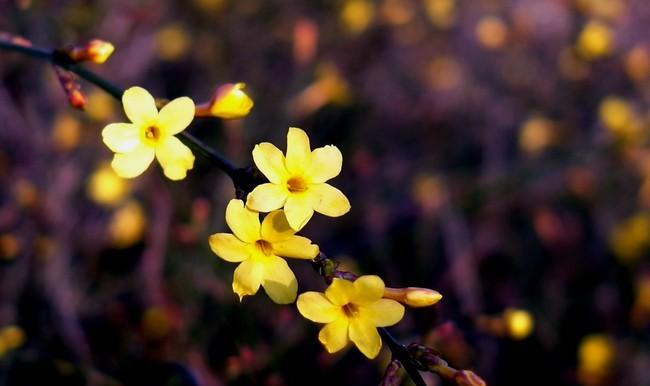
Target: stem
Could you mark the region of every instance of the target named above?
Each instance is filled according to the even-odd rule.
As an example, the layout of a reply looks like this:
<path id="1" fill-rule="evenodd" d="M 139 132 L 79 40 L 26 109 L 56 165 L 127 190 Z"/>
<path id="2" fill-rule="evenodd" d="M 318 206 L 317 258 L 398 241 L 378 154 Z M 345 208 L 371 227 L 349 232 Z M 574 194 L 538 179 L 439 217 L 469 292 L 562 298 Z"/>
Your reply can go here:
<path id="1" fill-rule="evenodd" d="M 0 39 L 0 49 L 12 51 L 26 55 L 35 58 L 49 61 L 56 65 L 76 74 L 80 77 L 102 89 L 120 102 L 124 91 L 123 89 L 115 85 L 99 75 L 79 64 L 70 61 L 66 56 L 51 50 L 30 46 L 26 46 L 13 43 Z M 183 142 L 197 152 L 215 164 L 218 168 L 224 172 L 236 183 L 237 173 L 239 169 L 220 153 L 186 131 L 177 134 Z"/>
<path id="2" fill-rule="evenodd" d="M 383 328 L 377 328 L 380 334 L 389 347 L 395 359 L 399 360 L 407 373 L 416 386 L 426 386 L 426 384 L 422 378 L 418 370 L 413 363 L 410 354 L 407 350 L 406 347 L 398 342 L 387 329 L 382 327 Z"/>

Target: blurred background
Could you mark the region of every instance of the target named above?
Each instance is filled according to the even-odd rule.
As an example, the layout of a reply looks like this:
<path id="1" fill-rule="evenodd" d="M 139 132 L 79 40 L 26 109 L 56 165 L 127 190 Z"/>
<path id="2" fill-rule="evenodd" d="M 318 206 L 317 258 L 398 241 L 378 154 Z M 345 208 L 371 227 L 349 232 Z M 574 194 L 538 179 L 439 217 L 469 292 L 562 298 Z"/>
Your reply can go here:
<path id="1" fill-rule="evenodd" d="M 253 145 L 268 140 L 284 150 L 288 125 L 306 129 L 314 147 L 335 143 L 344 153 L 343 173 L 332 182 L 350 197 L 352 212 L 338 219 L 316 215 L 303 233 L 354 272 L 381 275 L 390 287 L 419 286 L 437 289 L 445 296 L 434 308 L 411 310 L 391 331 L 403 342 L 421 341 L 433 347 L 456 368 L 472 368 L 491 385 L 650 386 L 650 32 L 650 3 L 646 0 L 333 0 L 56 1 L 0 0 L 0 30 L 29 38 L 35 45 L 53 48 L 100 38 L 112 42 L 117 50 L 104 65 L 89 67 L 121 86 L 141 85 L 159 97 L 191 96 L 196 102 L 207 101 L 216 86 L 229 82 L 245 82 L 256 104 L 250 116 L 238 121 L 196 120 L 188 130 L 242 166 L 250 165 Z M 207 235 L 226 231 L 224 207 L 235 192 L 229 179 L 200 157 L 183 182 L 168 181 L 155 162 L 142 177 L 128 181 L 117 178 L 108 165 L 113 154 L 101 143 L 101 129 L 108 123 L 125 121 L 120 104 L 91 84 L 81 82 L 88 101 L 85 112 L 71 109 L 50 65 L 11 53 L 0 54 L 0 385 L 208 385 L 377 385 L 390 353 L 369 362 L 355 349 L 328 356 L 317 340 L 318 326 L 300 317 L 294 306 L 277 306 L 261 293 L 240 303 L 230 289 L 234 266 L 210 253 Z M 307 263 L 289 262 L 299 278 L 300 291 L 324 289 L 323 282 Z M 428 385 L 443 385 L 436 376 L 427 375 Z"/>

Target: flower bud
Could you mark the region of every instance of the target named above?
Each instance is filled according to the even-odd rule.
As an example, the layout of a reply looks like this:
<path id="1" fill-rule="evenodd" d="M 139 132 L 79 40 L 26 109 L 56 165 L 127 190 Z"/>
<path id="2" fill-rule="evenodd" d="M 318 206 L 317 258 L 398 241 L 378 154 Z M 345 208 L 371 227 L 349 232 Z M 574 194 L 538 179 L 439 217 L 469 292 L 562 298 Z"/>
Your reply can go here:
<path id="1" fill-rule="evenodd" d="M 99 64 L 103 63 L 110 57 L 114 50 L 114 46 L 109 42 L 98 39 L 94 39 L 83 45 L 70 46 L 59 51 L 64 54 L 73 61 L 78 62 L 88 61 Z"/>
<path id="2" fill-rule="evenodd" d="M 411 287 L 395 289 L 386 287 L 384 293 L 384 298 L 392 299 L 411 307 L 417 308 L 430 306 L 435 304 L 442 299 L 442 295 L 437 291 L 427 288 Z"/>
<path id="3" fill-rule="evenodd" d="M 213 116 L 225 119 L 232 119 L 241 118 L 248 115 L 254 104 L 253 100 L 243 91 L 245 83 L 237 83 L 235 84 L 226 84 L 218 88 L 214 93 L 210 101 L 196 106 L 196 111 L 195 115 L 198 117 L 205 116 Z"/>

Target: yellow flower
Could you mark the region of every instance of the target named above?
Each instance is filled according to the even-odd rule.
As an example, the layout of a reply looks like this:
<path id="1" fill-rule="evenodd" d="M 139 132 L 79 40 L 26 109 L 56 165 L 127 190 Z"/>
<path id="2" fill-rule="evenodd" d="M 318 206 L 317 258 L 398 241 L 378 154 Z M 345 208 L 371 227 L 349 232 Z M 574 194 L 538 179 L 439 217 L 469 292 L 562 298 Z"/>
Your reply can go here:
<path id="1" fill-rule="evenodd" d="M 218 88 L 209 104 L 209 109 L 210 115 L 225 119 L 234 119 L 243 117 L 248 115 L 254 104 L 253 100 L 243 91 L 245 84 L 243 83 L 237 83 L 235 84 L 227 84 Z"/>
<path id="2" fill-rule="evenodd" d="M 142 174 L 156 157 L 162 166 L 164 173 L 169 179 L 178 180 L 185 178 L 187 171 L 193 167 L 194 161 L 194 156 L 189 148 L 182 143 L 175 135 L 184 130 L 191 122 L 194 116 L 194 103 L 190 98 L 186 97 L 177 98 L 168 103 L 158 112 L 154 99 L 145 89 L 138 87 L 132 87 L 125 91 L 122 98 L 122 102 L 126 114 L 132 123 L 115 123 L 107 125 L 102 131 L 103 141 L 115 153 L 111 166 L 120 177 L 127 178 L 132 178 Z"/>
<path id="3" fill-rule="evenodd" d="M 342 164 L 342 155 L 338 148 L 332 145 L 325 146 L 311 151 L 308 136 L 302 129 L 291 127 L 288 133 L 286 158 L 278 148 L 272 144 L 267 142 L 256 145 L 252 153 L 254 161 L 258 169 L 267 177 L 270 182 L 259 185 L 248 195 L 246 206 L 256 211 L 267 212 L 284 207 L 285 212 L 289 223 L 293 229 L 300 230 L 309 220 L 315 211 L 331 217 L 338 217 L 350 211 L 350 204 L 343 192 L 324 182 L 340 174 Z"/>
<path id="4" fill-rule="evenodd" d="M 234 234 L 224 233 L 217 233 L 210 236 L 209 243 L 213 252 L 226 261 L 240 263 L 234 273 L 233 290 L 242 300 L 243 296 L 256 294 L 261 285 L 272 300 L 279 304 L 286 304 L 294 301 L 297 293 L 297 282 L 295 276 L 284 259 L 278 256 L 301 259 L 313 259 L 319 252 L 318 246 L 313 244 L 307 238 L 295 235 L 295 232 L 289 225 L 283 211 L 279 210 L 269 213 L 260 224 L 259 214 L 245 207 L 242 200 L 233 199 L 229 203 L 226 210 L 226 222 Z"/>
<path id="5" fill-rule="evenodd" d="M 324 294 L 317 292 L 307 292 L 300 295 L 297 301 L 298 310 L 304 317 L 318 323 L 325 323 L 319 334 L 319 340 L 325 347 L 329 353 L 337 352 L 346 346 L 350 339 L 364 355 L 371 359 L 376 357 L 381 349 L 382 341 L 376 327 L 386 327 L 397 323 L 402 319 L 404 312 L 404 307 L 396 301 L 382 298 L 384 291 L 384 283 L 377 275 L 360 276 L 356 281 L 352 282 L 342 279 L 335 278 Z"/>

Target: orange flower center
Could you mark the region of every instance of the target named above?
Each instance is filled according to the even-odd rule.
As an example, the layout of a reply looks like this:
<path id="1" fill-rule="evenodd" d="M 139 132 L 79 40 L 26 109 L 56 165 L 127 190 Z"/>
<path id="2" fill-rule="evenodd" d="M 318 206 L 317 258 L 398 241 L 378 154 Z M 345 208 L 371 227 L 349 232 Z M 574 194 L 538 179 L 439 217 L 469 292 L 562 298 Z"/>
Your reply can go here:
<path id="1" fill-rule="evenodd" d="M 291 178 L 287 180 L 287 189 L 292 193 L 297 193 L 306 191 L 308 189 L 308 185 L 304 178 L 300 177 L 291 177 Z"/>
<path id="2" fill-rule="evenodd" d="M 342 307 L 343 309 L 343 311 L 348 318 L 350 318 L 356 316 L 358 312 L 359 311 L 357 306 L 351 303 L 348 303 Z"/>
<path id="3" fill-rule="evenodd" d="M 267 256 L 272 254 L 273 250 L 271 243 L 268 242 L 264 240 L 257 240 L 256 243 L 257 248 L 265 255 L 267 255 Z"/>
<path id="4" fill-rule="evenodd" d="M 161 131 L 158 127 L 154 126 L 149 126 L 145 129 L 144 134 L 144 136 L 145 140 L 151 143 L 155 143 L 160 139 L 161 135 Z"/>

